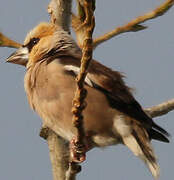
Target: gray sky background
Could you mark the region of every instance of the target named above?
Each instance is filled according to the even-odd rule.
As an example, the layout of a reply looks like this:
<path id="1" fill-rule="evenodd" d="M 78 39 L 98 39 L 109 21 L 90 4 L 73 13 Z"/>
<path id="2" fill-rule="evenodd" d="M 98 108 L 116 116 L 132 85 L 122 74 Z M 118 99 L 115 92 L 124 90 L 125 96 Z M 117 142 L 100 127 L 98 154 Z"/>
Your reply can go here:
<path id="1" fill-rule="evenodd" d="M 142 32 L 123 34 L 107 42 L 95 49 L 94 58 L 108 66 L 125 73 L 127 77 L 126 82 L 132 87 L 136 88 L 135 96 L 143 107 L 149 107 L 161 103 L 174 97 L 173 69 L 174 65 L 174 6 L 166 15 L 151 21 L 144 24 L 150 27 Z M 30 110 L 23 87 L 23 79 L 25 71 L 23 67 L 5 63 L 5 59 L 15 50 L 7 48 L 0 48 L 0 147 L 0 180 L 48 180 L 52 178 L 50 161 L 46 142 L 38 136 L 41 125 L 41 121 L 37 114 Z M 107 148 L 103 150 L 95 149 L 87 153 L 87 160 L 83 165 L 83 171 L 78 175 L 78 179 L 89 180 L 89 179 L 102 180 L 110 179 L 123 180 L 132 180 L 134 179 L 149 180 L 153 179 L 144 164 L 138 159 L 125 147 L 120 145 Z M 0 12 L 0 30 L 13 39 L 22 43 L 27 32 L 40 22 L 49 20 L 47 9 L 48 0 L 14 0 L 5 0 L 1 1 Z M 112 29 L 116 26 L 122 25 L 135 17 L 151 10 L 164 1 L 161 0 L 114 0 L 110 1 L 102 0 L 98 0 L 96 12 L 96 26 L 95 35 L 100 35 Z M 160 180 L 172 180 L 174 177 L 173 166 L 174 168 L 174 156 L 173 158 L 174 146 L 173 139 L 171 136 L 171 143 L 167 144 L 153 141 L 153 146 L 158 157 L 161 170 Z M 166 129 L 174 136 L 174 112 L 170 112 L 169 114 L 155 119 L 156 122 Z"/>

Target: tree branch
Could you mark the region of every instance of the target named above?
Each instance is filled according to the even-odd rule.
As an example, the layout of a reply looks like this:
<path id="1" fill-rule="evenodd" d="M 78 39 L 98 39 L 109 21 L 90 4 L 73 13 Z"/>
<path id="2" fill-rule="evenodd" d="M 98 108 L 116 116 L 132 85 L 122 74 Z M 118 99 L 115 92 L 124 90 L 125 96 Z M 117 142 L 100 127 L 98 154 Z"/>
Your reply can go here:
<path id="1" fill-rule="evenodd" d="M 66 178 L 66 173 L 68 169 L 68 163 L 67 163 L 69 160 L 69 155 L 68 144 L 60 137 L 56 134 L 50 129 L 46 127 L 43 127 L 40 132 L 40 136 L 47 140 L 50 153 L 50 158 L 52 166 L 53 178 L 55 180 L 65 180 Z"/>
<path id="2" fill-rule="evenodd" d="M 174 0 L 165 0 L 165 2 L 163 3 L 158 7 L 154 10 L 145 14 L 134 19 L 128 23 L 122 26 L 116 28 L 112 31 L 105 34 L 104 35 L 94 39 L 93 45 L 94 47 L 95 48 L 102 43 L 122 33 L 129 32 L 134 32 L 142 30 L 147 28 L 146 26 L 140 25 L 142 23 L 148 20 L 156 18 L 163 15 L 164 14 L 174 5 Z"/>
<path id="3" fill-rule="evenodd" d="M 74 115 L 73 117 L 73 121 L 74 125 L 77 129 L 78 133 L 77 134 L 77 141 L 80 143 L 78 144 L 83 144 L 84 133 L 83 129 L 83 125 L 82 121 L 83 117 L 81 113 L 85 106 L 84 104 L 84 100 L 86 96 L 87 93 L 85 89 L 84 88 L 84 82 L 87 72 L 88 67 L 92 58 L 92 50 L 93 52 L 92 43 L 92 37 L 93 31 L 95 24 L 92 7 L 92 1 L 86 0 L 84 0 L 84 7 L 86 18 L 83 26 L 87 27 L 86 28 L 86 32 L 85 37 L 83 43 L 82 55 L 80 71 L 77 78 L 77 88 L 75 93 L 75 97 L 73 101 L 73 107 L 72 111 Z"/>
<path id="4" fill-rule="evenodd" d="M 72 13 L 72 27 L 76 34 L 77 43 L 82 50 L 83 46 L 83 41 L 85 37 L 86 32 L 85 28 L 84 23 L 86 17 L 85 10 L 83 6 L 83 0 L 77 0 L 77 14 L 79 15 L 74 15 L 76 14 Z M 92 7 L 91 7 L 94 12 L 95 8 L 95 0 L 91 0 L 92 2 Z"/>
<path id="5" fill-rule="evenodd" d="M 71 16 L 71 12 L 72 0 L 51 0 L 50 4 L 48 6 L 48 13 L 50 14 L 50 18 L 51 22 L 52 23 L 56 24 L 64 30 L 68 32 L 70 32 L 70 26 Z"/>
<path id="6" fill-rule="evenodd" d="M 152 118 L 155 117 L 164 115 L 173 110 L 174 110 L 174 99 L 171 99 L 171 100 L 164 102 L 158 105 L 154 106 L 150 108 L 145 109 L 145 110 Z"/>
<path id="7" fill-rule="evenodd" d="M 92 58 L 93 49 L 92 42 L 92 36 L 95 25 L 95 19 L 93 13 L 93 3 L 95 3 L 91 0 L 83 0 L 83 5 L 85 16 L 84 22 L 82 26 L 84 27 L 84 35 L 82 52 L 82 56 L 80 69 L 80 73 L 78 74 L 77 81 L 77 88 L 75 94 L 75 96 L 73 102 L 73 106 L 72 110 L 73 114 L 73 123 L 77 130 L 77 135 L 75 145 L 77 150 L 76 157 L 80 160 L 81 155 L 84 155 L 82 151 L 81 152 L 81 147 L 85 147 L 85 134 L 83 126 L 83 117 L 82 112 L 86 105 L 85 100 L 87 93 L 86 89 L 84 87 L 84 81 L 87 74 L 87 70 L 89 65 Z M 77 165 L 77 163 L 73 162 L 73 158 L 70 164 L 70 168 L 74 169 L 74 165 Z"/>
<path id="8" fill-rule="evenodd" d="M 69 164 L 69 168 L 67 172 L 66 173 L 66 180 L 75 180 L 76 179 L 76 175 L 81 171 L 81 166 L 76 163 L 70 162 Z"/>
<path id="9" fill-rule="evenodd" d="M 0 32 L 0 47 L 4 47 L 17 48 L 21 47 L 21 44 L 14 41 L 10 39 L 6 36 Z"/>

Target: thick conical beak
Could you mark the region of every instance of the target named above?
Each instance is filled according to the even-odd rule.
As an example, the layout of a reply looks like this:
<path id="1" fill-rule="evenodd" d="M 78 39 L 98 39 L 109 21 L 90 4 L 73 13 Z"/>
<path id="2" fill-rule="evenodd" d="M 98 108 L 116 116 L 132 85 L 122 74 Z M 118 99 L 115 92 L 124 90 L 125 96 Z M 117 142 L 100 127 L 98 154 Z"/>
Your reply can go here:
<path id="1" fill-rule="evenodd" d="M 28 61 L 28 57 L 29 59 L 28 52 L 29 54 L 28 48 L 24 47 L 19 48 L 16 52 L 15 52 L 10 55 L 7 59 L 6 62 L 11 63 L 18 64 L 23 66 L 27 66 L 26 65 Z"/>

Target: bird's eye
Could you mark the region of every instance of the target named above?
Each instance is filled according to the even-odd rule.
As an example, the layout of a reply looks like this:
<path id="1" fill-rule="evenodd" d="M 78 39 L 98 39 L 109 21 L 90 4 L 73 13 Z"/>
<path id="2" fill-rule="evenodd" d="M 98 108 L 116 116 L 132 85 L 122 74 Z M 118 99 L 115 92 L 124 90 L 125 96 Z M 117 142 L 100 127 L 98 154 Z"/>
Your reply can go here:
<path id="1" fill-rule="evenodd" d="M 25 46 L 28 48 L 29 52 L 31 51 L 35 44 L 36 45 L 39 41 L 41 39 L 37 38 L 32 38 L 28 44 Z"/>
<path id="2" fill-rule="evenodd" d="M 31 41 L 33 45 L 34 45 L 38 43 L 40 39 L 38 38 L 34 38 L 32 39 L 31 39 L 30 43 Z"/>

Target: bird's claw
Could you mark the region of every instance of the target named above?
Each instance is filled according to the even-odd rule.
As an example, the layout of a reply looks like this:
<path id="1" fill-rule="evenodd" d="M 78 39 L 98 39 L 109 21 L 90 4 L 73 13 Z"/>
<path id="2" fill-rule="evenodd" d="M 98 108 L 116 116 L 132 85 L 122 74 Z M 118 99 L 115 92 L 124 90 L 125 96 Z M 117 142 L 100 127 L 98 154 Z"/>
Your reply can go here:
<path id="1" fill-rule="evenodd" d="M 79 163 L 82 163 L 84 160 L 85 162 L 86 156 L 87 147 L 83 145 L 79 144 L 78 143 L 76 138 L 75 137 L 73 138 L 72 139 L 70 143 L 70 155 L 71 161 Z"/>

